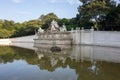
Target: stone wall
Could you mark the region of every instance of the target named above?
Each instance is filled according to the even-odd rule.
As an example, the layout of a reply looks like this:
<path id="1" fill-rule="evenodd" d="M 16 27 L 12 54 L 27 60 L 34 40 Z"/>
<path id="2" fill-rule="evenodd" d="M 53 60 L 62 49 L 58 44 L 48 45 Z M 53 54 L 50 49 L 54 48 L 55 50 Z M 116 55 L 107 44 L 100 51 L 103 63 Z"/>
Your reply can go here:
<path id="1" fill-rule="evenodd" d="M 14 38 L 10 38 L 10 41 L 13 43 L 21 42 L 22 43 L 27 43 L 25 42 L 29 43 L 33 43 L 34 41 L 35 35 L 30 35 L 32 36 L 26 36 Z"/>
<path id="2" fill-rule="evenodd" d="M 71 31 L 73 42 L 73 44 L 83 44 L 92 45 L 107 46 L 111 46 L 120 47 L 120 32 L 114 31 L 95 31 L 92 29 L 88 30 L 77 30 Z"/>
<path id="3" fill-rule="evenodd" d="M 0 39 L 0 45 L 9 45 L 11 42 L 9 39 Z"/>
<path id="4" fill-rule="evenodd" d="M 110 46 L 116 46 L 120 47 L 120 32 L 110 31 L 94 31 L 93 36 L 93 41 L 95 45 L 99 45 Z"/>
<path id="5" fill-rule="evenodd" d="M 92 29 L 90 30 L 77 30 L 71 31 L 73 42 L 73 44 L 92 44 L 93 42 L 93 30 Z"/>
<path id="6" fill-rule="evenodd" d="M 33 40 L 35 37 L 35 35 L 30 35 L 32 36 L 26 36 L 14 38 L 1 39 L 0 40 L 0 45 L 11 45 L 17 43 L 15 44 L 22 43 L 34 43 L 34 40 Z"/>

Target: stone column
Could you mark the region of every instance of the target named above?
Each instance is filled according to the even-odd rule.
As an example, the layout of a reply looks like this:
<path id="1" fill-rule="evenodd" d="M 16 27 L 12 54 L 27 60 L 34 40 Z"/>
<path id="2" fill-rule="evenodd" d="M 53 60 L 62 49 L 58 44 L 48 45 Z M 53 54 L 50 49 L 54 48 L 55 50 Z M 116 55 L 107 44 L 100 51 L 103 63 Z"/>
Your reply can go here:
<path id="1" fill-rule="evenodd" d="M 95 44 L 94 43 L 94 30 L 93 25 L 90 30 L 91 32 L 91 36 L 90 34 L 91 38 L 90 36 L 91 40 L 91 45 Z"/>
<path id="2" fill-rule="evenodd" d="M 82 27 L 81 34 L 81 41 L 80 39 L 82 45 L 83 43 L 84 45 L 84 27 Z"/>
<path id="3" fill-rule="evenodd" d="M 72 27 L 71 31 L 71 35 L 73 40 L 72 39 L 72 44 L 75 44 L 75 35 Z"/>
<path id="4" fill-rule="evenodd" d="M 80 28 L 78 27 L 76 27 L 75 36 L 75 44 L 80 44 Z"/>

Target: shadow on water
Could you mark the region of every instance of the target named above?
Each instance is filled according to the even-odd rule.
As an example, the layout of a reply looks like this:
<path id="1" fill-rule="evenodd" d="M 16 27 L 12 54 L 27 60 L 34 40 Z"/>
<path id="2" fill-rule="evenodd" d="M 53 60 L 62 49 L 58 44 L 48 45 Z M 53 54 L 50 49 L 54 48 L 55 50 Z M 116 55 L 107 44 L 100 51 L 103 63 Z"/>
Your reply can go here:
<path id="1" fill-rule="evenodd" d="M 9 80 L 7 79 L 16 80 L 62 80 L 60 79 L 65 80 L 120 80 L 120 73 L 119 75 L 120 67 L 120 48 L 105 47 L 89 46 L 82 46 L 58 45 L 63 50 L 59 52 L 54 52 L 50 51 L 50 45 L 34 45 L 35 47 L 34 46 L 35 51 L 33 50 L 16 47 L 10 46 L 1 46 L 0 49 L 0 80 Z"/>

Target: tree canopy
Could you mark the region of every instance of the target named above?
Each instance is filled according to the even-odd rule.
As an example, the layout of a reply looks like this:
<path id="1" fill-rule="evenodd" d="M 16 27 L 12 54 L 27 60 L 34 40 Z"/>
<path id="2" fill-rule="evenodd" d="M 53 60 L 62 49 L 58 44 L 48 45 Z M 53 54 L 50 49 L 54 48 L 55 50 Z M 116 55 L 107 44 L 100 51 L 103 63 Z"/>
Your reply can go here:
<path id="1" fill-rule="evenodd" d="M 109 13 L 108 13 L 103 21 L 101 21 L 101 25 L 105 27 L 101 29 L 105 30 L 109 30 L 116 31 L 120 31 L 120 4 L 116 7 L 111 9 Z"/>
<path id="2" fill-rule="evenodd" d="M 82 1 L 82 6 L 81 4 L 78 8 L 79 15 L 79 19 L 80 23 L 84 24 L 87 23 L 92 23 L 94 27 L 94 29 L 99 30 L 100 30 L 101 26 L 101 20 L 103 20 L 108 13 L 109 15 L 109 13 L 111 9 L 116 7 L 116 4 L 114 0 L 80 0 L 81 3 Z"/>
<path id="3" fill-rule="evenodd" d="M 57 15 L 53 13 L 48 13 L 50 14 L 42 15 L 41 15 L 39 19 L 41 19 L 39 20 L 43 22 L 43 24 L 47 24 L 45 23 L 49 24 L 51 24 L 49 23 L 53 20 L 58 20 L 58 19 Z"/>
<path id="4" fill-rule="evenodd" d="M 45 15 L 41 15 L 39 18 L 39 19 L 43 25 L 42 26 L 43 29 L 47 29 L 49 26 L 52 20 L 58 20 L 59 19 L 56 14 L 52 13 L 49 13 Z"/>

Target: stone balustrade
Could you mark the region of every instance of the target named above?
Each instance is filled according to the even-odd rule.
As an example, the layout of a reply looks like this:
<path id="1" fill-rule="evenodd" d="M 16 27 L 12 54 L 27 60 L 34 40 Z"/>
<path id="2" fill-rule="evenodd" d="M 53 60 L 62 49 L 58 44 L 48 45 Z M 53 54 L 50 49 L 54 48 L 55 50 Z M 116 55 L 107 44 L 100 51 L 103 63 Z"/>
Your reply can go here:
<path id="1" fill-rule="evenodd" d="M 40 39 L 72 39 L 71 33 L 69 32 L 53 32 L 49 33 L 38 33 L 37 35 L 39 40 Z"/>

